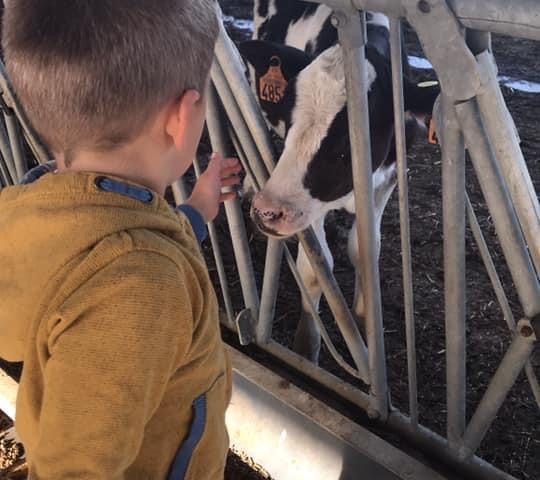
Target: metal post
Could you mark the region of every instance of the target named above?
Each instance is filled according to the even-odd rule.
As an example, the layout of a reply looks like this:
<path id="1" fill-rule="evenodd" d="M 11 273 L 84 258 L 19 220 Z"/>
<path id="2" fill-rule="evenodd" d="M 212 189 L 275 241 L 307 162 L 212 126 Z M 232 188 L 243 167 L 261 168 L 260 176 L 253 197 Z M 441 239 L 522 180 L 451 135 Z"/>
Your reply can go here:
<path id="1" fill-rule="evenodd" d="M 366 308 L 366 333 L 369 350 L 369 359 L 372 394 L 371 410 L 384 419 L 388 414 L 389 405 L 383 332 L 381 299 L 374 211 L 370 135 L 367 93 L 368 89 L 365 49 L 366 39 L 365 15 L 361 13 L 361 22 L 356 11 L 349 10 L 336 13 L 334 18 L 343 52 L 343 60 L 348 98 L 348 112 L 351 147 L 359 253 Z"/>
<path id="2" fill-rule="evenodd" d="M 464 444 L 460 454 L 462 458 L 466 458 L 476 451 L 507 395 L 530 356 L 537 340 L 533 327 L 528 320 L 523 320 L 518 323 L 516 335 L 490 383 L 466 430 L 464 437 Z"/>
<path id="3" fill-rule="evenodd" d="M 414 307 L 414 299 L 412 279 L 412 260 L 410 236 L 410 228 L 407 167 L 407 158 L 405 134 L 402 52 L 401 41 L 402 41 L 401 20 L 393 17 L 390 22 L 390 36 L 392 68 L 392 80 L 394 107 L 394 117 L 399 196 L 401 244 L 403 272 L 403 280 L 407 352 L 409 400 L 409 408 L 412 425 L 418 425 L 418 403 L 416 353 Z"/>
<path id="4" fill-rule="evenodd" d="M 442 146 L 442 170 L 444 262 L 445 308 L 447 403 L 447 434 L 450 447 L 456 449 L 460 446 L 465 429 L 466 399 L 466 310 L 465 235 L 466 218 L 465 211 L 465 149 L 464 142 L 455 113 L 455 108 L 451 100 L 443 94 L 441 98 L 442 116 L 436 122 L 441 127 L 438 132 Z"/>
<path id="5" fill-rule="evenodd" d="M 470 200 L 467 195 L 467 212 L 471 229 L 487 272 L 493 287 L 504 317 L 510 332 L 514 333 L 516 329 L 516 323 L 506 295 L 496 270 L 496 268 L 483 235 L 478 221 Z M 534 397 L 539 408 L 540 408 L 540 386 L 532 365 L 529 360 L 525 366 L 525 372 L 527 377 Z"/>
<path id="6" fill-rule="evenodd" d="M 12 183 L 17 183 L 19 179 L 13 158 L 11 147 L 6 129 L 4 124 L 0 119 L 0 152 L 2 156 L 4 163 L 4 167 L 8 173 Z"/>
<path id="7" fill-rule="evenodd" d="M 4 112 L 4 117 L 6 124 L 9 141 L 10 144 L 14 162 L 15 169 L 19 182 L 27 171 L 27 165 L 23 154 L 23 150 L 21 142 L 21 137 L 18 126 L 17 119 L 12 111 L 8 112 Z"/>
<path id="8" fill-rule="evenodd" d="M 540 287 L 537 275 L 532 264 L 519 223 L 512 205 L 511 200 L 488 138 L 484 129 L 476 101 L 474 99 L 456 106 L 457 115 L 479 182 L 495 226 L 502 248 L 526 317 L 532 318 L 540 312 Z"/>
<path id="9" fill-rule="evenodd" d="M 491 54 L 485 53 L 477 57 L 480 64 L 487 73 L 489 81 L 484 85 L 477 99 L 479 109 L 486 132 L 496 152 L 502 174 L 508 186 L 509 192 L 537 272 L 540 275 L 540 212 L 540 204 L 521 149 L 513 120 L 507 109 L 497 78 L 497 68 Z"/>
<path id="10" fill-rule="evenodd" d="M 245 306 L 249 309 L 253 320 L 258 317 L 259 305 L 259 301 L 252 262 L 241 208 L 238 199 L 235 199 L 225 202 L 225 209 L 230 229 L 232 242 L 238 269 Z M 207 125 L 213 149 L 220 152 L 224 155 L 228 153 L 228 148 L 225 131 L 225 125 L 221 118 L 217 95 L 213 88 L 209 93 L 208 104 Z"/>
<path id="11" fill-rule="evenodd" d="M 283 255 L 283 242 L 277 239 L 269 238 L 267 244 L 261 301 L 259 316 L 256 327 L 256 335 L 257 343 L 267 343 L 271 337 L 273 323 L 275 315 L 275 309 L 279 283 L 281 263 Z"/>
<path id="12" fill-rule="evenodd" d="M 245 68 L 241 58 L 236 48 L 226 32 L 222 22 L 220 22 L 220 31 L 216 42 L 215 53 L 215 58 L 221 68 L 226 79 L 232 94 L 238 106 L 243 118 L 252 134 L 263 161 L 266 166 L 268 173 L 272 171 L 275 163 L 276 155 L 270 135 L 270 133 L 262 116 L 261 111 L 245 76 Z M 217 8 L 221 16 L 221 11 L 218 6 Z"/>

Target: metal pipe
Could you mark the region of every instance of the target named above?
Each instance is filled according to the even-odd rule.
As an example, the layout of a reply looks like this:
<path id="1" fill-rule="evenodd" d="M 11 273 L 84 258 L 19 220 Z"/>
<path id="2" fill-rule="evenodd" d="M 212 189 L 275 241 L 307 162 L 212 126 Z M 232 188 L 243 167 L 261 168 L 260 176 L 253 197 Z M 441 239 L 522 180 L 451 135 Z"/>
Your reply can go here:
<path id="1" fill-rule="evenodd" d="M 4 112 L 4 117 L 14 162 L 15 169 L 19 182 L 27 171 L 26 160 L 24 156 L 21 142 L 21 138 L 16 117 L 12 111 L 8 112 Z"/>
<path id="2" fill-rule="evenodd" d="M 503 251 L 525 314 L 528 318 L 532 318 L 540 312 L 540 288 L 539 281 L 529 256 L 517 217 L 512 205 L 511 200 L 488 138 L 484 129 L 476 101 L 474 99 L 456 106 L 457 116 L 484 196 L 495 226 Z"/>
<path id="3" fill-rule="evenodd" d="M 467 28 L 534 40 L 540 40 L 540 3 L 536 0 L 522 0 L 518 1 L 498 0 L 447 0 L 450 7 L 461 24 Z M 346 10 L 352 7 L 361 10 L 366 10 L 382 12 L 395 17 L 405 16 L 405 5 L 409 0 L 310 0 L 316 3 L 323 3 L 335 10 Z M 431 2 L 427 2 L 429 8 Z"/>
<path id="4" fill-rule="evenodd" d="M 447 406 L 447 436 L 451 448 L 457 449 L 461 443 L 466 424 L 465 416 L 466 410 L 466 296 L 465 241 L 466 218 L 465 213 L 465 149 L 463 136 L 456 118 L 454 105 L 450 99 L 443 95 L 441 99 L 442 119 L 437 122 L 440 127 L 440 135 L 442 147 L 442 170 L 444 269 L 446 352 Z"/>
<path id="5" fill-rule="evenodd" d="M 344 298 L 321 248 L 320 244 L 312 228 L 310 228 L 296 235 L 298 238 L 308 257 L 311 266 L 316 276 L 322 291 L 331 310 L 359 372 L 360 377 L 365 383 L 370 384 L 372 380 L 370 372 L 367 348 Z M 377 411 L 370 410 L 370 415 L 377 416 Z"/>
<path id="6" fill-rule="evenodd" d="M 258 104 L 248 83 L 245 73 L 245 67 L 238 51 L 226 32 L 222 21 L 220 24 L 220 31 L 216 42 L 215 51 L 215 59 L 219 64 L 227 81 L 232 94 L 259 150 L 261 158 L 266 166 L 268 173 L 272 171 L 275 163 L 276 155 L 269 131 L 267 127 Z M 221 16 L 221 9 L 217 6 L 219 13 Z"/>
<path id="7" fill-rule="evenodd" d="M 322 338 L 328 349 L 331 355 L 340 367 L 344 369 L 347 373 L 356 378 L 363 379 L 359 372 L 353 369 L 343 358 L 338 352 L 329 336 L 325 326 L 316 308 L 310 298 L 309 293 L 300 275 L 295 262 L 287 246 L 283 245 L 286 260 L 295 279 L 301 291 L 302 296 L 306 299 L 310 313 L 313 319 L 318 325 Z"/>
<path id="8" fill-rule="evenodd" d="M 476 451 L 488 430 L 507 395 L 530 356 L 537 340 L 533 328 L 528 320 L 521 320 L 518 324 L 518 328 L 510 346 L 491 381 L 466 430 L 464 437 L 464 444 L 460 454 L 461 458 L 466 458 Z"/>
<path id="9" fill-rule="evenodd" d="M 467 208 L 467 212 L 471 229 L 487 272 L 493 287 L 504 317 L 510 332 L 515 332 L 516 328 L 516 322 L 503 287 L 498 275 L 491 255 L 470 200 L 466 195 Z M 534 397 L 537 404 L 540 409 L 540 386 L 532 365 L 529 360 L 525 366 L 525 372 L 527 377 Z"/>
<path id="10" fill-rule="evenodd" d="M 249 246 L 246 233 L 242 210 L 238 199 L 232 199 L 224 203 L 226 215 L 228 220 L 233 248 L 237 265 L 245 306 L 250 310 L 253 321 L 258 317 L 259 305 L 259 300 L 251 256 L 249 252 Z M 221 115 L 216 92 L 213 88 L 209 94 L 207 109 L 207 124 L 210 138 L 214 151 L 218 151 L 225 155 L 228 153 L 228 143 L 226 139 L 225 126 L 221 119 Z"/>
<path id="11" fill-rule="evenodd" d="M 540 204 L 520 146 L 514 122 L 508 110 L 501 92 L 497 77 L 497 68 L 492 55 L 487 53 L 477 57 L 479 63 L 487 73 L 488 79 L 477 98 L 479 109 L 486 132 L 496 152 L 502 173 L 508 186 L 510 195 L 531 254 L 537 273 L 540 274 L 540 214 Z"/>
<path id="12" fill-rule="evenodd" d="M 183 179 L 179 179 L 171 185 L 172 192 L 175 199 L 176 204 L 178 205 L 186 202 L 189 197 L 187 189 L 185 183 Z"/>
<path id="13" fill-rule="evenodd" d="M 0 152 L 2 156 L 4 163 L 5 168 L 9 174 L 9 178 L 11 179 L 11 183 L 14 184 L 18 182 L 18 177 L 15 165 L 7 131 L 4 122 L 0 121 Z"/>
<path id="14" fill-rule="evenodd" d="M 308 230 L 298 236 L 307 254 L 313 269 L 317 276 L 324 294 L 343 335 L 362 378 L 366 383 L 370 383 L 369 375 L 367 350 L 342 294 L 329 267 L 324 260 L 319 243 L 312 230 Z M 231 89 L 219 64 L 215 61 L 212 67 L 212 78 L 228 116 L 246 154 L 251 161 L 250 163 L 259 185 L 263 185 L 269 175 L 264 171 L 264 165 L 258 161 L 260 157 L 257 146 L 252 137 Z"/>
<path id="15" fill-rule="evenodd" d="M 402 47 L 401 45 L 402 37 L 401 21 L 393 17 L 390 22 L 390 34 L 392 79 L 394 110 L 395 140 L 398 177 L 400 220 L 401 244 L 403 271 L 404 305 L 405 313 L 409 399 L 409 415 L 413 425 L 418 425 L 418 399 L 416 353 L 414 307 L 414 297 L 412 279 L 412 260 L 410 236 L 410 228 L 407 167 L 407 159 L 405 129 L 403 82 Z"/>
<path id="16" fill-rule="evenodd" d="M 47 151 L 47 148 L 42 144 L 37 135 L 31 126 L 18 102 L 16 100 L 6 73 L 4 64 L 0 60 L 0 94 L 7 107 L 12 109 L 15 113 L 22 128 L 27 142 L 37 160 L 41 163 L 48 161 L 51 157 Z"/>
<path id="17" fill-rule="evenodd" d="M 223 106 L 229 120 L 247 157 L 250 161 L 251 170 L 255 176 L 259 185 L 264 185 L 269 176 L 269 172 L 262 161 L 258 148 L 239 107 L 222 69 L 218 63 L 214 61 L 211 68 L 211 72 L 212 80 L 218 93 Z"/>
<path id="18" fill-rule="evenodd" d="M 432 455 L 440 461 L 451 466 L 459 472 L 477 480 L 517 480 L 512 476 L 503 472 L 487 462 L 475 456 L 470 457 L 464 460 L 458 456 L 458 452 L 449 448 L 447 440 L 423 426 L 414 427 L 409 417 L 393 409 L 385 422 L 378 422 L 390 431 L 401 435 L 417 448 L 424 452 Z M 370 407 L 370 396 L 330 373 L 318 367 L 311 362 L 272 340 L 267 344 L 260 346 L 262 350 L 267 352 L 293 369 L 332 392 L 332 398 L 336 399 L 335 394 L 365 411 Z M 320 388 L 316 389 L 320 393 Z"/>
<path id="19" fill-rule="evenodd" d="M 338 36 L 343 52 L 343 61 L 348 98 L 347 105 L 352 162 L 357 232 L 365 308 L 366 333 L 368 346 L 371 386 L 371 415 L 375 412 L 383 419 L 387 417 L 389 408 L 385 353 L 383 330 L 377 243 L 375 229 L 370 136 L 368 105 L 368 89 L 367 62 L 365 54 L 366 34 L 365 15 L 362 13 L 362 21 L 358 22 L 358 16 L 350 11 L 335 12 L 334 23 L 338 30 Z"/>
<path id="20" fill-rule="evenodd" d="M 267 244 L 261 300 L 261 303 L 258 320 L 256 326 L 256 335 L 257 343 L 267 343 L 271 337 L 273 323 L 275 315 L 275 310 L 279 284 L 280 272 L 283 254 L 283 242 L 277 239 L 269 238 Z"/>

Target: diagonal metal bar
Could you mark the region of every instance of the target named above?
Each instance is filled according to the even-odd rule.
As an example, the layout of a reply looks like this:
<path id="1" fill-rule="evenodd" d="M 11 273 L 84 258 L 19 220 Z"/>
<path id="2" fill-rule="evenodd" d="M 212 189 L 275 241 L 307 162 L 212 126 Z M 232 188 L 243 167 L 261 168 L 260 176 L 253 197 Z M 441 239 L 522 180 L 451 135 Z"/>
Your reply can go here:
<path id="1" fill-rule="evenodd" d="M 466 197 L 467 211 L 470 227 L 478 247 L 489 277 L 493 287 L 504 317 L 510 331 L 515 333 L 516 327 L 516 322 L 496 269 L 495 265 L 486 242 L 473 207 L 468 196 Z M 525 372 L 531 388 L 532 393 L 539 408 L 540 408 L 540 386 L 532 365 L 529 360 L 525 366 Z"/>
<path id="2" fill-rule="evenodd" d="M 468 458 L 476 451 L 505 399 L 531 354 L 537 341 L 533 328 L 528 320 L 521 320 L 518 324 L 516 334 L 509 348 L 490 383 L 467 428 L 463 440 L 463 446 L 460 452 L 461 458 Z"/>
<path id="3" fill-rule="evenodd" d="M 510 271 L 526 317 L 532 318 L 540 312 L 540 284 L 535 270 L 532 264 L 520 226 L 498 163 L 483 125 L 476 101 L 474 100 L 456 105 L 457 115 L 474 168 L 491 215 Z"/>

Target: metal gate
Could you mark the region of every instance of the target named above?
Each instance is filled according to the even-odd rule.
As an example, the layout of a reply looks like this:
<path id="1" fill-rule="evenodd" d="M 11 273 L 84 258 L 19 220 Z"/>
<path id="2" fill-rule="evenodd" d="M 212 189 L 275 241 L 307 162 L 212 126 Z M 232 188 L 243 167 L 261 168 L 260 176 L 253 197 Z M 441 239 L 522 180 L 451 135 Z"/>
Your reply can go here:
<path id="1" fill-rule="evenodd" d="M 535 0 L 330 0 L 315 2 L 328 4 L 335 11 L 333 19 L 344 53 L 355 194 L 357 209 L 358 231 L 366 305 L 366 343 L 311 229 L 298 234 L 354 363 L 348 364 L 333 345 L 314 305 L 310 309 L 329 351 L 346 372 L 370 386 L 367 392 L 306 361 L 271 338 L 281 261 L 285 258 L 303 293 L 307 297 L 288 246 L 280 240 L 268 239 L 262 291 L 257 289 L 241 206 L 237 199 L 225 205 L 245 308 L 240 312 L 234 312 L 215 226 L 209 227 L 226 312 L 225 325 L 238 331 L 243 344 L 252 342 L 364 410 L 371 416 L 430 452 L 475 478 L 498 479 L 514 478 L 474 455 L 519 373 L 524 369 L 535 398 L 540 408 L 540 388 L 529 359 L 540 337 L 540 206 L 521 151 L 514 123 L 505 105 L 497 79 L 497 68 L 490 50 L 490 31 L 540 41 L 540 3 Z M 446 339 L 447 431 L 445 438 L 419 424 L 419 410 L 411 257 L 401 51 L 401 21 L 404 17 L 413 26 L 439 79 L 442 91 L 434 114 L 442 147 L 445 311 Z M 372 215 L 373 199 L 365 53 L 365 18 L 358 22 L 358 10 L 380 11 L 390 16 L 393 85 L 401 231 L 409 397 L 408 413 L 400 412 L 390 405 L 378 265 L 375 254 L 375 223 Z M 208 107 L 207 123 L 213 149 L 225 153 L 231 140 L 255 189 L 264 185 L 277 157 L 267 127 L 247 82 L 241 58 L 222 25 L 211 73 L 213 85 Z M 467 217 L 513 339 L 469 423 L 465 415 L 466 391 L 465 232 Z M 495 227 L 525 317 L 516 322 L 465 189 L 465 153 L 467 148 Z M 46 150 L 38 143 L 12 97 L 3 70 L 1 78 L 5 129 L 0 128 L 0 182 L 4 185 L 16 182 L 26 169 L 14 115 L 18 116 L 31 149 L 39 162 L 47 159 Z M 172 188 L 179 202 L 186 196 L 180 181 Z"/>

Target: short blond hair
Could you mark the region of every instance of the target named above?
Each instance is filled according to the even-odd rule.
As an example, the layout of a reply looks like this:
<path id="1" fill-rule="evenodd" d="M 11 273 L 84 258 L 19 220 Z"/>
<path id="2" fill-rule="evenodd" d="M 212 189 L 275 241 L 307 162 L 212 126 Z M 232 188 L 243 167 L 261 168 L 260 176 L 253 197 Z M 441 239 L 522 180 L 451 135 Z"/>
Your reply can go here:
<path id="1" fill-rule="evenodd" d="M 108 150 L 124 144 L 137 136 L 160 109 L 189 89 L 204 90 L 212 58 L 218 26 L 214 0 L 15 0 L 6 3 L 3 20 L 2 42 L 8 75 L 25 112 L 36 131 L 55 154 L 68 155 L 80 150 Z"/>

